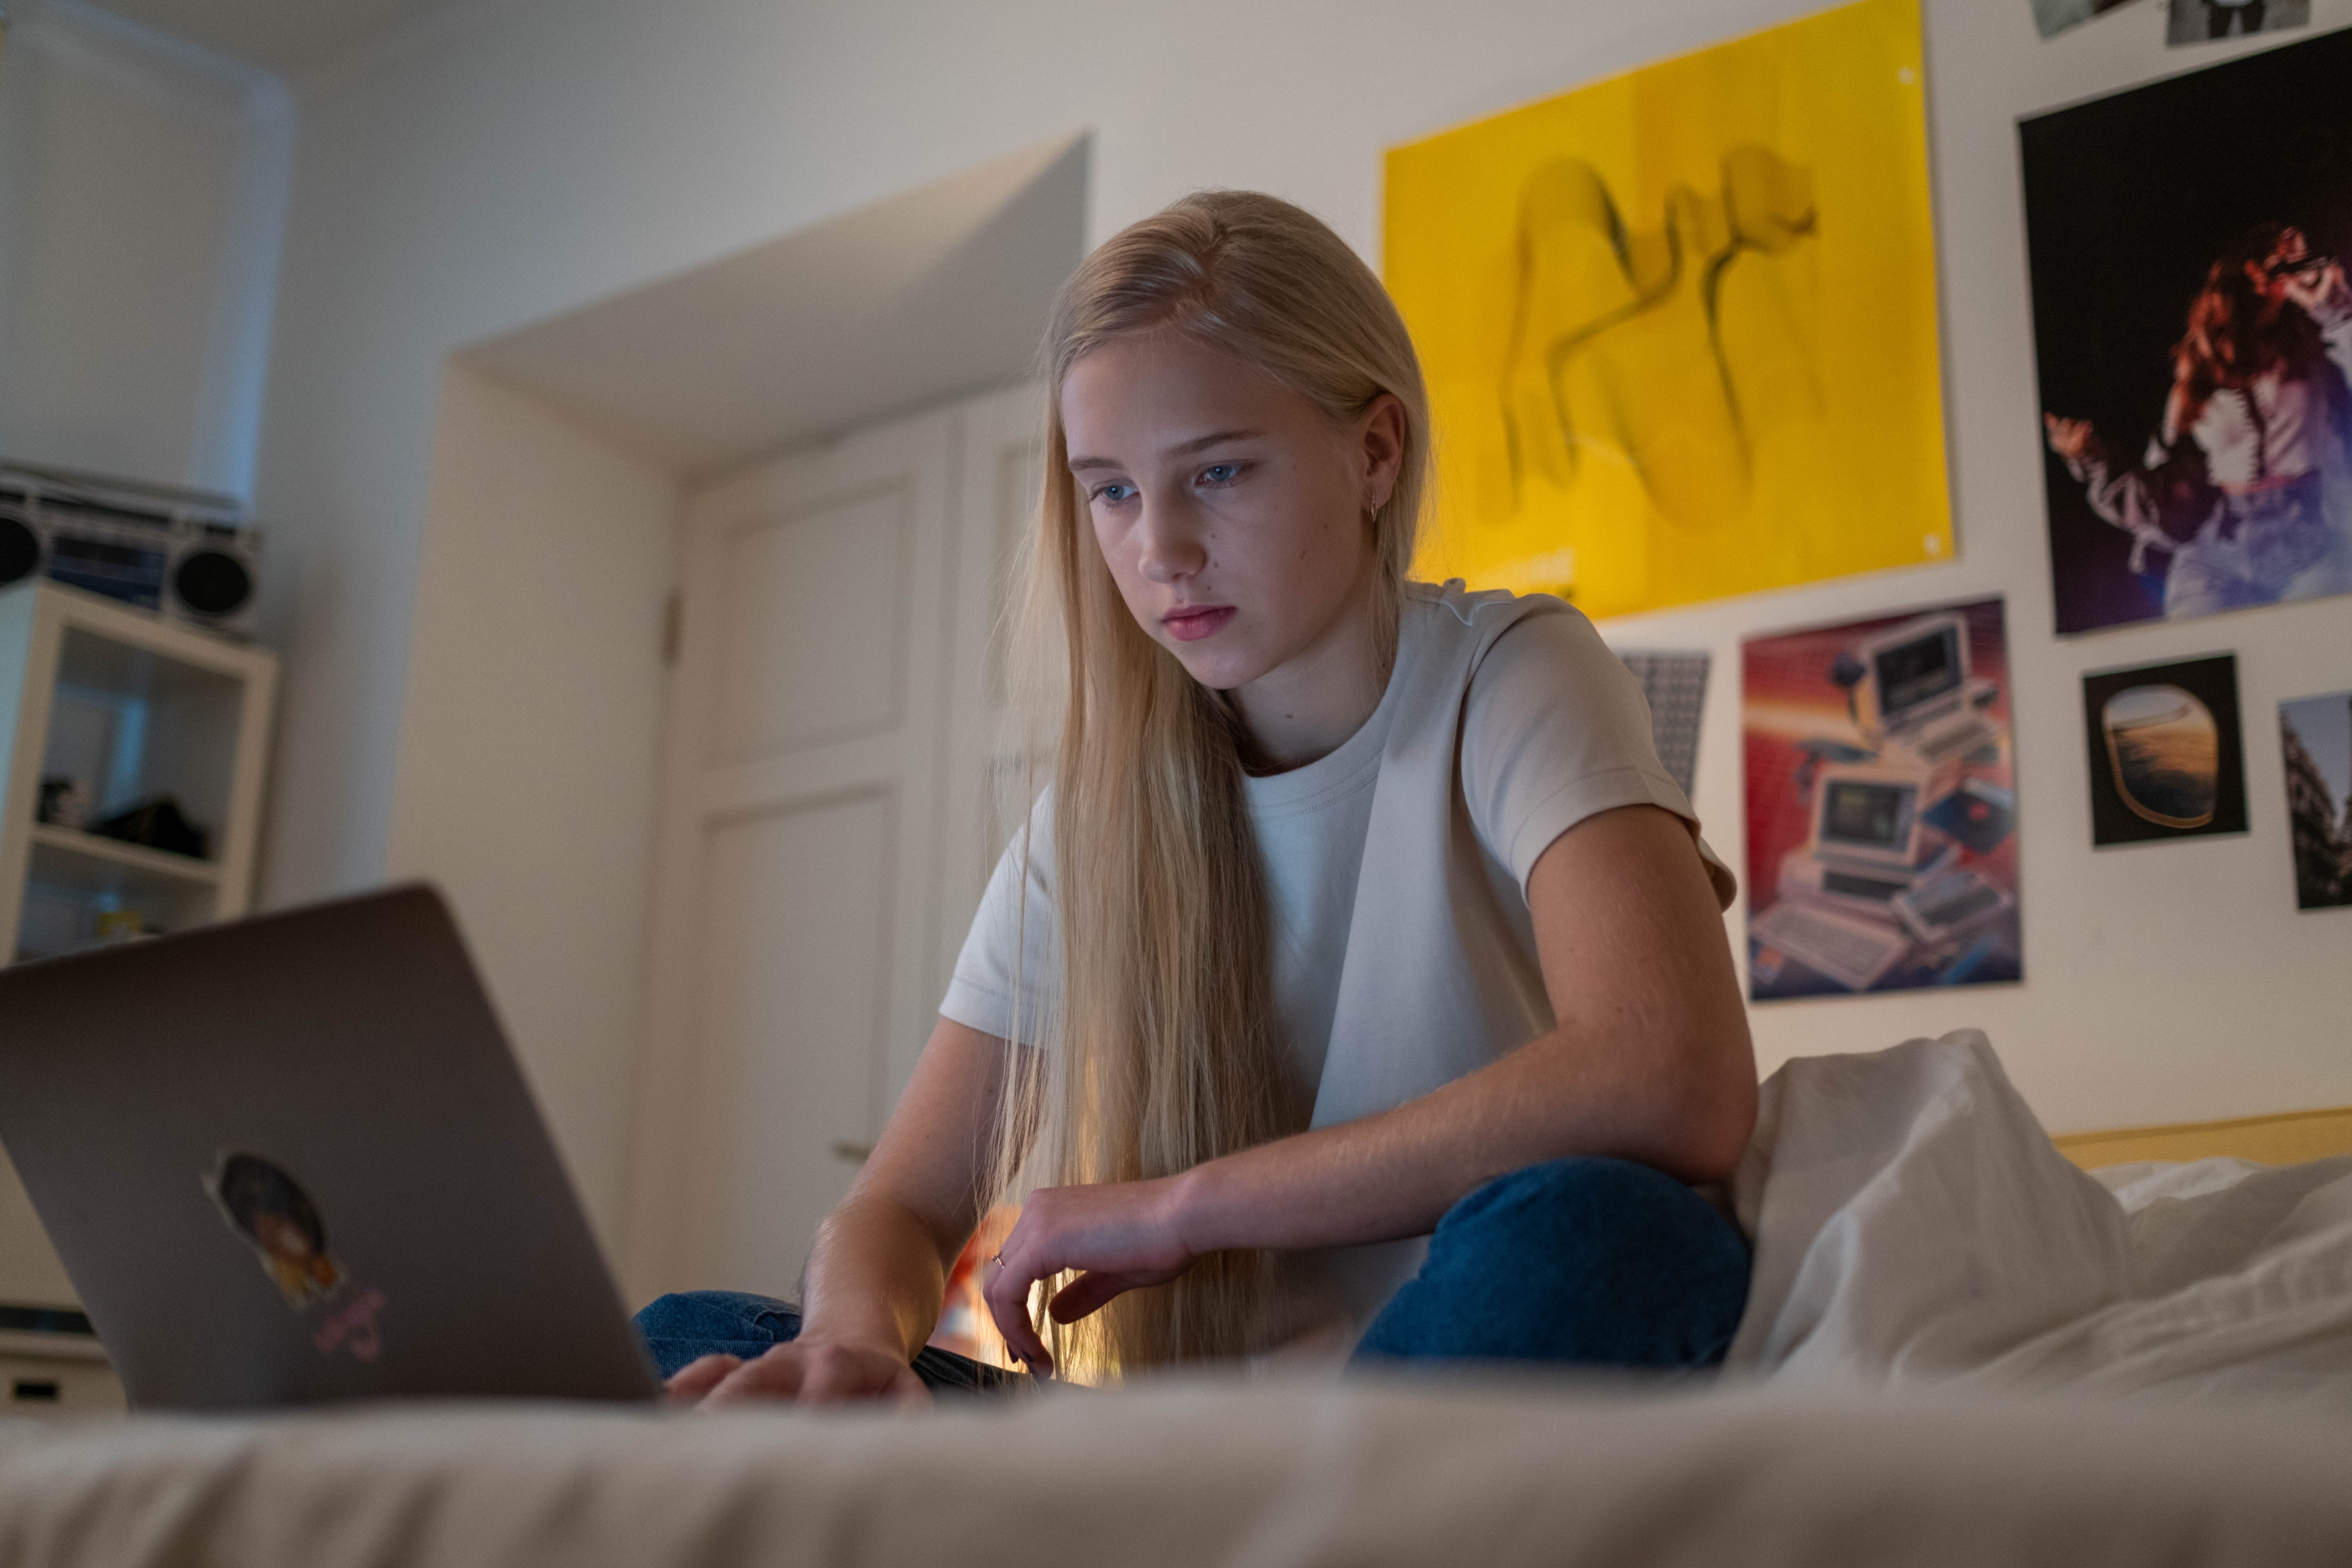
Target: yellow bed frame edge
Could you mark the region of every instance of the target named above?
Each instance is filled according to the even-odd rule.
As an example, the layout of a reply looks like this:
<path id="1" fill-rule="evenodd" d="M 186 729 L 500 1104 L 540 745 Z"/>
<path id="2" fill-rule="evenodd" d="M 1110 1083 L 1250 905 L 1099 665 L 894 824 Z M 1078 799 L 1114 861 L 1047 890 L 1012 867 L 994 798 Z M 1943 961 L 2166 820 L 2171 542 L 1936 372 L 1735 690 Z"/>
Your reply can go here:
<path id="1" fill-rule="evenodd" d="M 2052 1142 L 2074 1163 L 2084 1169 L 2146 1161 L 2185 1162 L 2217 1156 L 2232 1157 L 2276 1166 L 2352 1153 L 2352 1107 L 2196 1123 L 2056 1135 Z"/>

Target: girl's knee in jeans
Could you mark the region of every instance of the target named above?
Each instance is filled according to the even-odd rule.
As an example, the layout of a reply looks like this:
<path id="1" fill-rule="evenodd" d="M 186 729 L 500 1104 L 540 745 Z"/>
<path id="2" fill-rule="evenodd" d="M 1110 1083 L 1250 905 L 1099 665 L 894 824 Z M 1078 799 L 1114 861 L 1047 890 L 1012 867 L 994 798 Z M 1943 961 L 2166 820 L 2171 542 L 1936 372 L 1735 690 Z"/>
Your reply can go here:
<path id="1" fill-rule="evenodd" d="M 634 1318 L 640 1334 L 648 1338 L 782 1342 L 793 1339 L 798 1329 L 797 1312 L 789 1303 L 756 1294 L 729 1291 L 694 1291 L 666 1294 L 641 1310 Z"/>
<path id="2" fill-rule="evenodd" d="M 1588 1239 L 1600 1230 L 1617 1230 L 1654 1237 L 1662 1220 L 1680 1219 L 1703 1226 L 1723 1223 L 1714 1208 L 1688 1186 L 1646 1165 L 1608 1157 L 1573 1157 L 1530 1165 L 1489 1181 L 1455 1204 L 1439 1222 L 1433 1247 L 1458 1238 L 1463 1231 L 1530 1228 L 1544 1235 L 1569 1229 Z"/>
<path id="3" fill-rule="evenodd" d="M 1748 1250 L 1738 1229 L 1696 1191 L 1654 1169 L 1612 1158 L 1575 1158 L 1530 1166 L 1489 1182 L 1464 1198 L 1440 1222 L 1419 1275 L 1398 1292 L 1359 1343 L 1358 1358 L 1498 1359 L 1654 1367 L 1703 1367 L 1719 1360 L 1735 1329 L 1748 1293 Z"/>

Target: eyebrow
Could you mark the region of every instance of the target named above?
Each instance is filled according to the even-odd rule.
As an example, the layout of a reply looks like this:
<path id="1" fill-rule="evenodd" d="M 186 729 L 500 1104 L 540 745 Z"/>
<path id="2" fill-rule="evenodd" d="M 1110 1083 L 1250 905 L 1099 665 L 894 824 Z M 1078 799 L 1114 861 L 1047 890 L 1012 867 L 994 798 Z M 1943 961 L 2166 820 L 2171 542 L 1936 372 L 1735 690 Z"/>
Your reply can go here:
<path id="1" fill-rule="evenodd" d="M 1190 439 L 1165 449 L 1163 456 L 1172 458 L 1190 456 L 1222 444 L 1260 437 L 1265 432 L 1254 429 L 1233 429 L 1217 431 Z M 1108 458 L 1083 457 L 1071 458 L 1066 466 L 1073 473 L 1089 469 L 1119 468 L 1125 465 Z"/>

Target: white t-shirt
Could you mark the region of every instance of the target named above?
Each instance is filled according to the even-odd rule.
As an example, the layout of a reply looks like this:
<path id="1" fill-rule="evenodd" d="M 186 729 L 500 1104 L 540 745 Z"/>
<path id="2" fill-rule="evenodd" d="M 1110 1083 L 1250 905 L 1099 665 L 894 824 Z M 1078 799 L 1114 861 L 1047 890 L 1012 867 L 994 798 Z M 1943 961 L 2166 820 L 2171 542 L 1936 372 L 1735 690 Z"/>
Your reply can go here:
<path id="1" fill-rule="evenodd" d="M 1624 805 L 1653 803 L 1695 822 L 1688 801 L 1657 761 L 1641 688 L 1582 615 L 1551 597 L 1467 593 L 1459 583 L 1406 585 L 1396 666 L 1375 714 L 1336 752 L 1299 770 L 1245 781 L 1250 817 L 1266 872 L 1276 937 L 1273 971 L 1276 1005 L 1302 1094 L 1312 1096 L 1314 1127 L 1387 1110 L 1488 1062 L 1553 1026 L 1525 898 L 1527 878 L 1548 846 L 1587 816 Z M 1025 944 L 1024 1024 L 1058 975 L 1049 788 L 1031 814 L 1026 909 L 1022 908 L 1020 840 L 999 860 L 940 1010 L 946 1017 L 1003 1038 L 1013 1035 L 1015 940 Z M 1333 1257 L 1339 1293 L 1360 1328 L 1418 1264 L 1420 1246 L 1389 1244 Z M 1732 897 L 1731 872 L 1694 838 L 1724 904 Z"/>
<path id="2" fill-rule="evenodd" d="M 1303 1102 L 1311 1103 L 1320 1079 L 1345 958 L 1356 888 L 1391 703 L 1385 698 L 1371 718 L 1335 752 L 1302 768 L 1244 781 L 1250 819 L 1264 865 L 1275 933 L 1273 973 L 1276 1006 Z M 1013 1033 L 1013 929 L 1024 913 L 1015 908 L 1014 880 L 1020 873 L 1018 840 L 1001 859 L 989 883 L 940 1010 L 945 1016 L 1003 1038 Z M 1030 897 L 1022 931 L 1028 951 L 1020 976 L 1024 989 L 1024 1026 L 1039 1016 L 1037 996 L 1059 971 L 1054 884 L 1053 791 L 1049 786 L 1034 805 L 1027 829 L 1035 843 L 1028 866 Z"/>

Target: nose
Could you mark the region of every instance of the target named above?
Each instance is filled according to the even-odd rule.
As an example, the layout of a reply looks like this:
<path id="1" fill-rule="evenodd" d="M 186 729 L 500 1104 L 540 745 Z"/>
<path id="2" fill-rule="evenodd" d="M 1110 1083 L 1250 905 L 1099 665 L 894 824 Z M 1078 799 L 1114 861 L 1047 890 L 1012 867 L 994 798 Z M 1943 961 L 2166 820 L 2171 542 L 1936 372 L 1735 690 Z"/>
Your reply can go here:
<path id="1" fill-rule="evenodd" d="M 1155 502 L 1147 498 L 1138 527 L 1139 557 L 1138 569 L 1146 580 L 1162 585 L 1172 584 L 1198 573 L 1206 563 L 1206 553 L 1195 519 L 1189 509 L 1177 502 Z"/>

